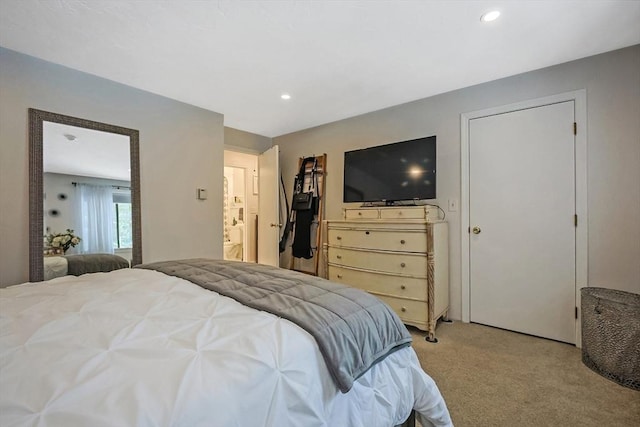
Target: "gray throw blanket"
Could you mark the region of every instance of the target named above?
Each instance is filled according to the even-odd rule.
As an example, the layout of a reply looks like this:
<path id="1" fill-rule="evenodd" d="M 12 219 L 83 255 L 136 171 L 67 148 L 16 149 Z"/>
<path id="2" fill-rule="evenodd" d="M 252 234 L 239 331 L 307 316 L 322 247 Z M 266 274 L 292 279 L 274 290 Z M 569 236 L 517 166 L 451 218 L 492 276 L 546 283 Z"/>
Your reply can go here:
<path id="1" fill-rule="evenodd" d="M 89 273 L 102 272 L 107 272 L 124 268 L 129 268 L 129 262 L 125 259 L 117 255 L 111 254 L 95 253 L 97 254 L 89 254 L 67 255 L 63 257 L 66 258 L 68 265 L 68 269 L 67 274 L 77 276 Z"/>
<path id="2" fill-rule="evenodd" d="M 160 262 L 135 266 L 138 268 L 150 269 L 188 280 L 202 287 L 232 298 L 249 307 L 271 313 L 291 321 L 310 333 L 315 339 L 331 374 L 339 389 L 344 393 L 350 390 L 354 381 L 376 363 L 391 353 L 411 344 L 411 336 L 396 314 L 379 299 L 361 290 L 329 281 L 321 278 L 289 270 L 257 264 L 203 259 Z"/>

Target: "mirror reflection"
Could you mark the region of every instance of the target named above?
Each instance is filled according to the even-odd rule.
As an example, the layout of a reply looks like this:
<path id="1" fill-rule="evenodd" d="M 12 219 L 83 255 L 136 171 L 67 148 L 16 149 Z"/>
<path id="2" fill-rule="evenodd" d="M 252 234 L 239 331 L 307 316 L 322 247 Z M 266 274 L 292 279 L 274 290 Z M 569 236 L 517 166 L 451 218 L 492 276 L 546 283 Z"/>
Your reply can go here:
<path id="1" fill-rule="evenodd" d="M 128 267 L 132 256 L 132 226 L 129 136 L 43 121 L 43 182 L 44 198 L 43 202 L 44 256 L 44 279 L 47 280 L 74 272 L 74 265 L 69 270 L 69 259 L 64 255 L 95 254 L 111 254 L 119 257 L 101 257 L 121 267 Z M 87 261 L 87 257 L 74 257 L 71 261 L 80 260 Z"/>
<path id="2" fill-rule="evenodd" d="M 105 253 L 120 255 L 127 260 L 131 260 L 132 235 L 130 161 L 128 136 L 115 134 L 45 121 L 43 125 L 43 180 L 44 200 L 43 225 L 45 233 L 44 255 Z"/>
<path id="3" fill-rule="evenodd" d="M 138 131 L 38 110 L 30 109 L 30 216 L 30 281 L 46 280 L 69 274 L 78 275 L 129 267 L 141 263 L 141 250 L 139 194 Z"/>

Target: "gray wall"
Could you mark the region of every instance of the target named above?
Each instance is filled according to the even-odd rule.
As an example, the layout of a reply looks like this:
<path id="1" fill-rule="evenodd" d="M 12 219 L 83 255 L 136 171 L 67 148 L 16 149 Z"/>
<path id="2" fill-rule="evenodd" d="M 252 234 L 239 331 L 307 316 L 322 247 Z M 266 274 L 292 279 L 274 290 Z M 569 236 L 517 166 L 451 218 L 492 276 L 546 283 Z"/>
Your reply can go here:
<path id="1" fill-rule="evenodd" d="M 228 127 L 224 127 L 224 137 L 225 149 L 257 153 L 262 153 L 272 147 L 272 139 L 268 137 Z"/>
<path id="2" fill-rule="evenodd" d="M 640 292 L 640 44 L 631 47 L 447 93 L 275 138 L 273 142 L 281 148 L 281 165 L 286 182 L 290 182 L 295 174 L 299 156 L 327 153 L 326 219 L 341 218 L 343 158 L 344 151 L 426 136 L 438 135 L 438 158 L 437 203 L 446 210 L 448 199 L 461 199 L 460 114 L 586 88 L 587 96 L 588 163 L 588 241 L 589 285 Z M 461 319 L 461 221 L 459 212 L 447 212 L 450 229 L 450 285 L 451 317 Z M 460 209 L 467 207 L 466 201 L 460 201 Z M 469 63 L 469 72 L 473 72 L 473 66 Z"/>
<path id="3" fill-rule="evenodd" d="M 0 242 L 0 287 L 28 281 L 28 231 L 29 205 L 27 108 L 34 108 L 140 130 L 140 141 L 143 262 L 189 257 L 222 257 L 222 188 L 224 140 L 222 115 L 11 51 L 0 47 Z M 208 200 L 196 200 L 196 187 L 208 188 Z"/>

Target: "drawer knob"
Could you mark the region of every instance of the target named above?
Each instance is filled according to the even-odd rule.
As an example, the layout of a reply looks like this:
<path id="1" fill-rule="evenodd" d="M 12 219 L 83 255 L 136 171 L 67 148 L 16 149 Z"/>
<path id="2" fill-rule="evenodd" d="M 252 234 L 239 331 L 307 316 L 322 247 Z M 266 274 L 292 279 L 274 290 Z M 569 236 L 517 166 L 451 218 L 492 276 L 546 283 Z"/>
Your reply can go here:
<path id="1" fill-rule="evenodd" d="M 358 216 L 359 214 L 361 217 L 362 213 L 363 212 L 358 212 Z"/>
<path id="2" fill-rule="evenodd" d="M 404 285 L 402 285 L 400 286 L 402 290 L 405 290 L 406 288 L 406 286 Z"/>
<path id="3" fill-rule="evenodd" d="M 341 236 L 337 236 L 337 240 L 342 240 L 342 237 Z"/>
<path id="4" fill-rule="evenodd" d="M 341 273 L 340 275 L 339 273 L 337 276 L 338 279 L 341 279 L 342 277 Z"/>
<path id="5" fill-rule="evenodd" d="M 405 244 L 406 243 L 404 239 L 400 241 L 401 244 Z"/>
<path id="6" fill-rule="evenodd" d="M 407 310 L 406 307 L 401 307 L 401 311 L 404 312 L 408 311 Z"/>
<path id="7" fill-rule="evenodd" d="M 407 265 L 404 263 L 399 264 L 402 266 L 400 267 L 404 267 L 403 268 Z"/>
<path id="8" fill-rule="evenodd" d="M 365 234 L 368 235 L 371 233 L 368 231 L 366 231 Z"/>
<path id="9" fill-rule="evenodd" d="M 399 211 L 398 214 L 400 216 L 404 215 L 403 214 L 402 211 Z"/>
<path id="10" fill-rule="evenodd" d="M 338 259 L 342 259 L 342 256 L 341 255 L 337 255 L 336 258 Z"/>

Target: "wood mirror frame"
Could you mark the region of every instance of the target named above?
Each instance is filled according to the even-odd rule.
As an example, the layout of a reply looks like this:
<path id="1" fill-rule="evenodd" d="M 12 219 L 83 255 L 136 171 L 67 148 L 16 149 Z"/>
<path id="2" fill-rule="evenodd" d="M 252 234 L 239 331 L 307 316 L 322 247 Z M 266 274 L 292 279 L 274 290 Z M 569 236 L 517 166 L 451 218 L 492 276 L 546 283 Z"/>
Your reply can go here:
<path id="1" fill-rule="evenodd" d="M 141 212 L 140 203 L 139 146 L 139 131 L 117 126 L 50 112 L 34 109 L 29 109 L 29 241 L 29 281 L 34 282 L 44 280 L 43 241 L 44 237 L 43 230 L 44 226 L 43 211 L 43 122 L 51 122 L 128 136 L 130 145 L 131 190 L 132 232 L 132 266 L 142 263 Z"/>

